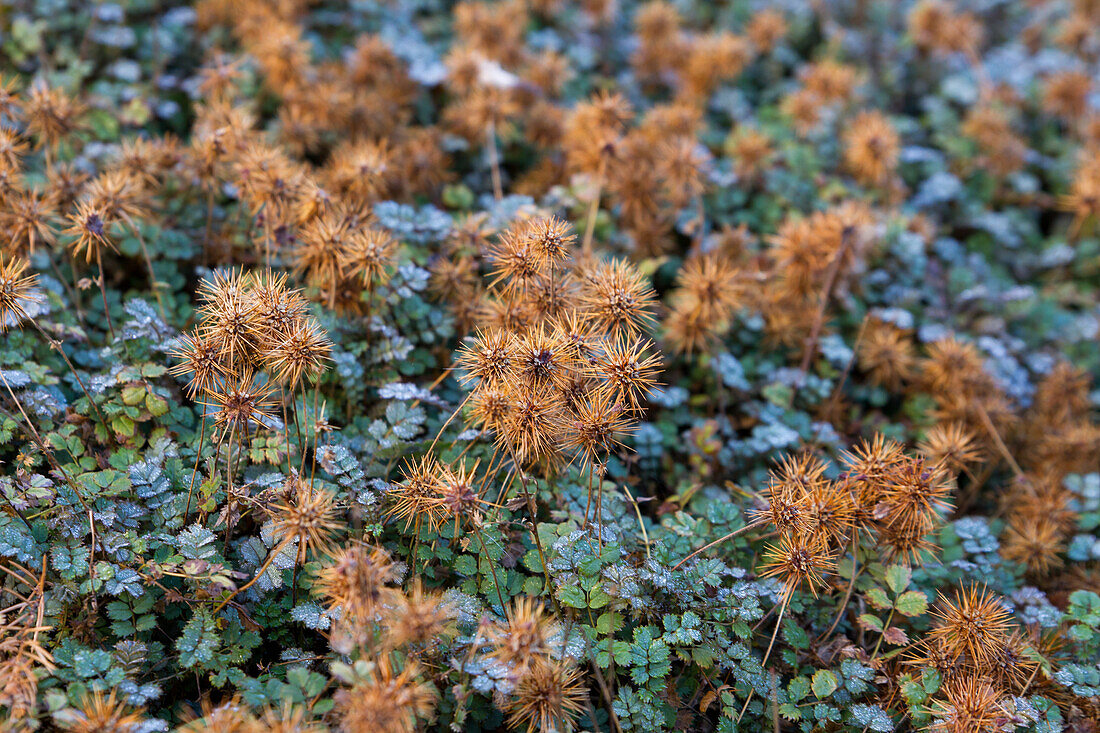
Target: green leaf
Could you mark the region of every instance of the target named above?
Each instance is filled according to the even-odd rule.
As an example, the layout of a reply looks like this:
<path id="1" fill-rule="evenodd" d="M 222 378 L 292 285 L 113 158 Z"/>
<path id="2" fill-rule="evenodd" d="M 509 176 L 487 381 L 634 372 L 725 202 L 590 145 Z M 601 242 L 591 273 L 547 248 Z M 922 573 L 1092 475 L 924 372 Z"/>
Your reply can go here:
<path id="1" fill-rule="evenodd" d="M 878 610 L 885 610 L 891 608 L 893 605 L 884 591 L 880 588 L 875 587 L 870 589 L 865 593 L 865 597 L 868 603 L 874 608 Z"/>
<path id="2" fill-rule="evenodd" d="M 112 429 L 117 433 L 125 437 L 131 437 L 134 435 L 135 421 L 129 417 L 121 415 L 112 419 L 111 424 Z"/>
<path id="3" fill-rule="evenodd" d="M 118 137 L 120 124 L 116 116 L 104 110 L 95 110 L 87 115 L 86 121 L 94 132 L 98 140 L 113 140 Z"/>
<path id="4" fill-rule="evenodd" d="M 909 675 L 904 675 L 899 681 L 899 688 L 902 695 L 910 706 L 918 705 L 922 703 L 926 700 L 928 695 L 923 686 Z"/>
<path id="5" fill-rule="evenodd" d="M 112 620 L 121 621 L 129 620 L 132 616 L 132 612 L 128 604 L 121 601 L 113 601 L 106 605 L 107 616 Z"/>
<path id="6" fill-rule="evenodd" d="M 455 571 L 460 574 L 469 577 L 477 575 L 477 567 L 475 558 L 470 555 L 460 555 L 455 560 L 452 566 Z"/>
<path id="7" fill-rule="evenodd" d="M 622 628 L 624 619 L 622 614 L 611 612 L 605 612 L 598 617 L 596 623 L 596 629 L 599 634 L 607 634 L 613 630 L 616 631 Z"/>
<path id="8" fill-rule="evenodd" d="M 813 675 L 812 682 L 812 689 L 815 695 L 820 699 L 824 699 L 831 695 L 838 687 L 839 683 L 834 673 L 828 670 L 819 670 Z"/>
<path id="9" fill-rule="evenodd" d="M 146 408 L 154 417 L 158 417 L 162 416 L 168 412 L 168 404 L 166 400 L 150 392 L 145 399 L 145 404 Z"/>
<path id="10" fill-rule="evenodd" d="M 923 614 L 927 611 L 928 605 L 927 598 L 922 591 L 907 591 L 899 596 L 895 604 L 896 611 L 906 616 L 918 616 Z"/>
<path id="11" fill-rule="evenodd" d="M 588 606 L 595 609 L 602 608 L 612 601 L 612 598 L 599 586 L 593 589 L 589 595 Z"/>
<path id="12" fill-rule="evenodd" d="M 886 572 L 886 581 L 895 596 L 900 595 L 909 585 L 911 578 L 911 570 L 907 567 L 900 565 L 891 565 Z"/>
<path id="13" fill-rule="evenodd" d="M 185 669 L 210 662 L 214 657 L 214 653 L 220 643 L 220 639 L 216 631 L 215 621 L 206 608 L 200 608 L 185 626 L 180 637 L 176 642 L 176 648 L 180 655 L 180 663 Z"/>
<path id="14" fill-rule="evenodd" d="M 523 587 L 524 595 L 535 596 L 541 595 L 544 584 L 544 581 L 542 577 L 529 577 L 524 580 Z"/>
<path id="15" fill-rule="evenodd" d="M 542 573 L 543 571 L 541 560 L 537 549 L 531 549 L 524 556 L 523 563 L 532 573 Z"/>
<path id="16" fill-rule="evenodd" d="M 862 614 L 857 618 L 860 625 L 872 630 L 881 633 L 883 629 L 883 624 L 881 619 L 871 614 Z"/>
<path id="17" fill-rule="evenodd" d="M 558 595 L 561 601 L 567 605 L 574 608 L 583 608 L 588 607 L 584 593 L 578 586 L 564 586 L 558 591 Z"/>
<path id="18" fill-rule="evenodd" d="M 577 566 L 577 568 L 581 574 L 590 577 L 597 577 L 600 572 L 601 566 L 599 557 L 594 556 L 590 556 L 583 559 Z"/>
<path id="19" fill-rule="evenodd" d="M 146 389 L 144 385 L 131 385 L 124 388 L 122 392 L 122 400 L 125 405 L 132 406 L 140 404 L 146 398 Z"/>
<path id="20" fill-rule="evenodd" d="M 789 405 L 793 396 L 793 390 L 787 385 L 779 383 L 773 383 L 764 387 L 761 391 L 762 396 L 771 403 L 781 407 L 785 407 Z"/>
<path id="21" fill-rule="evenodd" d="M 806 676 L 800 675 L 790 680 L 788 684 L 788 695 L 792 701 L 797 702 L 803 699 L 811 691 L 810 680 Z"/>
<path id="22" fill-rule="evenodd" d="M 810 642 L 809 636 L 803 628 L 796 623 L 786 620 L 783 626 L 783 637 L 794 649 L 805 649 L 809 648 Z"/>
<path id="23" fill-rule="evenodd" d="M 705 646 L 697 646 L 692 648 L 691 653 L 691 659 L 702 668 L 707 669 L 713 666 L 717 655 L 709 648 Z"/>

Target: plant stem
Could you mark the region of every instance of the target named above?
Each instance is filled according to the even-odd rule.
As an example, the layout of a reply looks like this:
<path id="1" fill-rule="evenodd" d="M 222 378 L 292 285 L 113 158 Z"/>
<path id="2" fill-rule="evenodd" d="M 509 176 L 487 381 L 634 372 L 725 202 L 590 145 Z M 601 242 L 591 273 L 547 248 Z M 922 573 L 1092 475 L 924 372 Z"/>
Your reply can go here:
<path id="1" fill-rule="evenodd" d="M 768 647 L 764 656 L 761 666 L 765 666 L 769 657 L 775 642 L 784 614 L 789 602 L 789 594 L 783 600 L 777 620 L 775 628 Z"/>
<path id="2" fill-rule="evenodd" d="M 208 248 L 211 236 L 215 193 L 213 188 L 209 188 L 207 195 L 207 211 L 203 241 L 203 265 L 209 265 L 209 250 Z"/>
<path id="3" fill-rule="evenodd" d="M 121 213 L 120 215 L 137 239 L 149 273 L 150 285 L 157 301 L 159 311 L 162 319 L 167 323 L 167 316 L 165 311 L 159 286 L 156 278 L 151 259 L 148 252 L 144 238 L 136 224 L 131 219 L 127 214 Z"/>
<path id="4" fill-rule="evenodd" d="M 592 502 L 592 490 L 593 468 L 591 462 L 589 460 L 587 483 L 587 500 L 585 514 L 585 525 L 589 524 L 589 518 Z"/>
<path id="5" fill-rule="evenodd" d="M 883 630 L 880 634 L 880 636 L 872 653 L 871 658 L 872 662 L 875 659 L 883 641 L 885 633 L 888 629 L 894 615 L 895 609 L 892 607 L 883 626 Z"/>
<path id="6" fill-rule="evenodd" d="M 984 406 L 980 401 L 974 400 L 985 427 L 990 434 L 1000 452 L 1013 471 L 1017 478 L 1024 478 L 1024 473 L 1014 458 L 1001 437 Z"/>
<path id="7" fill-rule="evenodd" d="M 304 466 L 306 451 L 306 446 L 304 442 L 302 426 L 299 425 L 298 414 L 298 407 L 297 400 L 295 397 L 293 411 L 296 439 L 300 454 L 300 468 Z"/>
<path id="8" fill-rule="evenodd" d="M 858 528 L 853 528 L 852 550 L 853 560 L 852 573 L 844 599 L 840 605 L 837 615 L 829 628 L 821 638 L 820 641 L 824 641 L 835 629 L 843 617 L 847 604 L 850 599 L 854 589 L 854 585 L 859 574 L 858 569 L 859 537 L 858 532 Z"/>
<path id="9" fill-rule="evenodd" d="M 801 375 L 797 386 L 801 387 L 807 373 L 817 346 L 818 338 L 823 325 L 832 289 L 839 274 L 841 264 L 847 252 L 853 235 L 845 233 L 841 239 L 841 243 L 833 257 L 828 270 L 822 291 L 818 309 L 811 327 L 811 332 L 806 342 L 800 368 Z"/>
<path id="10" fill-rule="evenodd" d="M 471 521 L 470 523 L 481 546 L 482 551 L 486 558 L 492 574 L 494 582 L 494 588 L 501 606 L 501 612 L 505 614 L 506 606 L 500 588 L 500 584 L 495 571 L 495 567 L 492 558 L 489 556 L 486 544 L 479 528 L 475 522 Z"/>
<path id="11" fill-rule="evenodd" d="M 227 554 L 231 534 L 232 520 L 232 512 L 234 504 L 233 489 L 233 455 L 234 439 L 236 431 L 231 429 L 229 435 L 226 465 L 227 471 L 227 491 L 226 530 L 223 549 L 223 557 Z"/>
<path id="12" fill-rule="evenodd" d="M 245 591 L 257 582 L 264 574 L 274 560 L 281 552 L 288 540 L 284 539 L 271 550 L 268 556 L 258 570 L 252 580 L 235 590 L 214 609 L 213 613 L 216 614 L 225 608 L 235 596 Z"/>
<path id="13" fill-rule="evenodd" d="M 650 542 L 647 531 L 645 527 L 639 505 L 637 501 L 633 496 L 624 482 L 622 487 L 634 509 L 638 520 L 644 543 L 646 552 L 647 560 L 651 558 Z"/>
<path id="14" fill-rule="evenodd" d="M 763 659 L 761 666 L 765 666 L 770 654 L 777 636 L 782 619 L 786 609 L 789 596 L 783 598 L 783 601 L 772 637 Z M 744 705 L 739 714 L 736 722 L 739 723 L 745 713 L 756 689 L 751 689 L 747 697 Z"/>
<path id="15" fill-rule="evenodd" d="M 416 576 L 416 561 L 420 539 L 419 535 L 422 519 L 421 515 L 418 513 L 415 520 L 414 527 L 414 534 L 412 538 L 412 546 L 410 552 L 410 560 L 409 564 L 411 575 Z"/>
<path id="16" fill-rule="evenodd" d="M 185 512 L 183 516 L 185 523 L 189 514 L 190 506 L 197 473 L 200 462 L 204 441 L 205 433 L 206 415 L 205 406 L 204 404 L 201 418 L 200 437 L 195 463 L 189 489 Z"/>
<path id="17" fill-rule="evenodd" d="M 48 260 L 53 271 L 58 281 L 62 283 L 75 310 L 78 322 L 83 326 L 87 326 L 86 325 L 79 297 L 79 291 L 69 284 L 67 278 L 63 277 L 62 272 L 51 256 Z M 69 251 L 72 273 L 74 282 L 78 280 L 76 265 L 76 260 Z"/>
<path id="18" fill-rule="evenodd" d="M 287 394 L 284 394 L 283 399 L 280 400 L 282 412 L 284 432 L 284 437 L 286 448 L 286 458 L 287 476 L 290 477 L 291 473 L 291 464 L 290 460 L 291 454 L 291 444 L 289 432 L 289 424 L 286 403 Z"/>
<path id="19" fill-rule="evenodd" d="M 582 243 L 582 255 L 587 257 L 592 253 L 592 241 L 594 233 L 595 224 L 598 212 L 606 170 L 606 157 L 601 156 L 598 168 L 597 173 L 594 195 L 589 207 L 584 236 Z"/>
<path id="20" fill-rule="evenodd" d="M 109 428 L 107 423 L 100 410 L 88 391 L 84 383 L 67 355 L 64 351 L 60 342 L 50 337 L 34 319 L 30 319 L 31 323 L 47 342 L 49 346 L 57 351 L 67 365 L 89 402 L 92 409 L 103 426 L 107 430 L 109 436 Z"/>
<path id="21" fill-rule="evenodd" d="M 495 121 L 490 119 L 486 128 L 487 144 L 487 149 L 491 171 L 491 176 L 495 200 L 500 201 L 503 197 L 502 182 L 496 140 Z"/>
<path id="22" fill-rule="evenodd" d="M 448 418 L 440 428 L 426 452 L 431 453 L 442 433 L 460 412 L 473 395 L 471 391 L 463 400 L 460 404 Z"/>
<path id="23" fill-rule="evenodd" d="M 317 464 L 317 454 L 319 438 L 318 419 L 318 405 L 320 384 L 319 386 L 319 379 L 315 385 L 313 420 L 314 424 L 313 437 L 313 446 L 311 466 L 310 485 L 312 490 Z"/>
<path id="24" fill-rule="evenodd" d="M 560 614 L 560 609 L 551 581 L 547 564 L 546 554 L 539 536 L 537 522 L 537 509 L 534 499 L 526 486 L 526 475 L 513 449 L 509 445 L 515 467 L 516 473 L 520 480 L 520 485 L 525 497 L 532 524 L 532 533 L 539 555 L 545 581 L 545 589 L 550 595 L 556 610 Z"/>
<path id="25" fill-rule="evenodd" d="M 111 319 L 106 295 L 104 270 L 102 262 L 102 247 L 96 247 L 97 262 L 99 271 L 97 282 L 101 291 L 105 318 L 108 326 L 112 341 L 116 338 Z"/>
<path id="26" fill-rule="evenodd" d="M 765 520 L 757 520 L 738 529 L 718 539 L 713 541 L 693 552 L 678 563 L 671 569 L 677 569 L 689 560 L 709 549 L 741 534 L 764 524 Z"/>
<path id="27" fill-rule="evenodd" d="M 94 564 L 94 555 L 96 536 L 93 511 L 80 492 L 72 477 L 64 470 L 44 442 L 35 426 L 25 411 L 20 401 L 15 394 L 0 368 L 0 379 L 23 418 L 31 435 L 33 440 L 51 464 L 63 477 L 87 514 L 91 533 L 91 546 L 89 554 L 89 579 L 94 581 L 96 574 Z M 93 608 L 97 607 L 97 600 L 93 590 Z"/>

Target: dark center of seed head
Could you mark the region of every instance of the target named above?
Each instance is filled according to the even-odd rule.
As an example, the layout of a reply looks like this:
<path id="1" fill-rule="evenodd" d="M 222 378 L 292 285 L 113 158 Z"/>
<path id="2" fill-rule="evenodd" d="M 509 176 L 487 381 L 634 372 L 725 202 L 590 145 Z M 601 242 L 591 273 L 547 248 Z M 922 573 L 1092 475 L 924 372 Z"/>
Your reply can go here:
<path id="1" fill-rule="evenodd" d="M 87 216 L 85 223 L 86 229 L 93 235 L 97 237 L 101 237 L 105 234 L 105 229 L 103 221 L 99 215 L 95 213 L 92 213 Z"/>

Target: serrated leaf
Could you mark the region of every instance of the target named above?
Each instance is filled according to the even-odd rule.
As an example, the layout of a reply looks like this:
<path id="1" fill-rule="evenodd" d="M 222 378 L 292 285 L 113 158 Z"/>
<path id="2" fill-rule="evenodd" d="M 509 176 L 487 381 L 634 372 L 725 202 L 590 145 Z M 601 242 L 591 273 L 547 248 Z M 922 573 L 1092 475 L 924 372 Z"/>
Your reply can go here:
<path id="1" fill-rule="evenodd" d="M 584 593 L 579 587 L 570 585 L 562 588 L 558 591 L 558 595 L 561 601 L 567 605 L 574 608 L 585 608 L 587 605 Z"/>
<path id="2" fill-rule="evenodd" d="M 900 595 L 909 585 L 911 578 L 911 569 L 901 565 L 892 565 L 886 571 L 885 578 L 888 585 L 895 596 Z"/>
<path id="3" fill-rule="evenodd" d="M 599 586 L 593 589 L 589 595 L 588 604 L 589 608 L 597 609 L 602 608 L 612 601 L 612 598 Z"/>
<path id="4" fill-rule="evenodd" d="M 145 405 L 147 410 L 155 417 L 160 417 L 167 413 L 169 408 L 166 400 L 150 392 L 145 399 Z"/>
<path id="5" fill-rule="evenodd" d="M 927 668 L 922 670 L 922 677 L 921 682 L 926 692 L 930 695 L 939 690 L 942 682 L 942 678 L 940 674 L 937 670 Z"/>
<path id="6" fill-rule="evenodd" d="M 904 678 L 899 681 L 899 689 L 906 702 L 912 705 L 917 705 L 923 703 L 927 698 L 927 693 L 920 683 L 910 678 Z"/>
<path id="7" fill-rule="evenodd" d="M 147 390 L 144 385 L 130 385 L 122 389 L 122 400 L 125 405 L 130 406 L 135 406 L 141 403 L 145 398 Z"/>
<path id="8" fill-rule="evenodd" d="M 128 604 L 120 601 L 116 601 L 106 604 L 106 609 L 107 615 L 111 620 L 122 621 L 128 620 L 132 617 L 132 612 Z"/>
<path id="9" fill-rule="evenodd" d="M 111 420 L 111 428 L 118 434 L 125 437 L 132 437 L 135 429 L 135 421 L 129 417 L 124 415 L 120 415 Z"/>
<path id="10" fill-rule="evenodd" d="M 794 649 L 805 649 L 809 647 L 811 641 L 809 636 L 803 628 L 793 621 L 785 620 L 783 627 L 783 637 Z"/>
<path id="11" fill-rule="evenodd" d="M 839 683 L 834 673 L 829 670 L 819 670 L 813 675 L 811 689 L 819 699 L 824 699 L 830 696 L 838 687 Z"/>
<path id="12" fill-rule="evenodd" d="M 863 614 L 858 617 L 857 622 L 862 628 L 881 633 L 883 629 L 883 624 L 882 620 L 872 614 Z"/>
<path id="13" fill-rule="evenodd" d="M 800 675 L 790 680 L 788 684 L 788 695 L 792 701 L 797 702 L 803 699 L 811 691 L 810 679 L 803 675 Z"/>
<path id="14" fill-rule="evenodd" d="M 892 603 L 886 593 L 880 588 L 875 587 L 868 590 L 865 594 L 865 598 L 869 605 L 878 610 L 886 610 L 892 607 Z"/>
<path id="15" fill-rule="evenodd" d="M 888 643 L 895 646 L 907 645 L 909 641 L 907 636 L 903 630 L 898 627 L 894 626 L 885 630 L 882 635 L 884 640 Z"/>
<path id="16" fill-rule="evenodd" d="M 471 577 L 477 574 L 477 566 L 475 558 L 470 555 L 460 555 L 455 560 L 452 567 L 456 572 L 467 577 Z"/>
<path id="17" fill-rule="evenodd" d="M 897 612 L 909 617 L 922 615 L 927 611 L 928 605 L 927 598 L 923 592 L 919 591 L 907 591 L 899 596 L 895 604 L 895 608 Z"/>
<path id="18" fill-rule="evenodd" d="M 622 628 L 624 619 L 623 615 L 609 611 L 602 614 L 597 618 L 596 627 L 597 632 L 601 634 L 607 634 L 613 631 L 617 631 Z"/>
<path id="19" fill-rule="evenodd" d="M 540 556 L 537 549 L 531 549 L 523 556 L 523 563 L 532 573 L 542 573 L 543 570 Z"/>
<path id="20" fill-rule="evenodd" d="M 215 651 L 220 643 L 220 639 L 216 631 L 215 621 L 206 608 L 200 608 L 186 624 L 180 637 L 176 642 L 176 648 L 180 655 L 180 664 L 185 668 L 189 668 L 209 662 L 213 659 Z"/>

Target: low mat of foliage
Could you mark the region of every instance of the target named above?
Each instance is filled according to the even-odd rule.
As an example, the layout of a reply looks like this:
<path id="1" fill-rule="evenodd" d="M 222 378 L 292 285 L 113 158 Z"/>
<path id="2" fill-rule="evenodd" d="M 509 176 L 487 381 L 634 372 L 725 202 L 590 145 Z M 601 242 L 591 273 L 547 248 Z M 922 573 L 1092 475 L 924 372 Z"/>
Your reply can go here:
<path id="1" fill-rule="evenodd" d="M 1100 718 L 1100 395 L 1091 382 L 1100 370 L 1100 3 L 1089 0 L 784 0 L 462 0 L 4 1 L 0 14 L 0 730 L 113 731 L 687 731 L 1097 731 Z"/>

